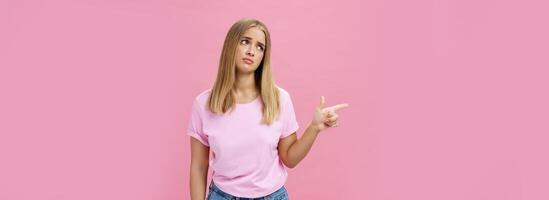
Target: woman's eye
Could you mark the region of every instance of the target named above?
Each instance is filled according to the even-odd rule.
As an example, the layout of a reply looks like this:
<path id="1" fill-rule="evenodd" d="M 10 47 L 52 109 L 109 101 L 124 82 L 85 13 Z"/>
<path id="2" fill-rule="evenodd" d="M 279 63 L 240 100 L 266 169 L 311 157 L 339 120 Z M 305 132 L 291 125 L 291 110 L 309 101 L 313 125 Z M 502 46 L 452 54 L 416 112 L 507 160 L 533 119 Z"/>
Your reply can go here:
<path id="1" fill-rule="evenodd" d="M 243 40 L 242 39 L 241 44 L 247 44 L 249 42 L 247 40 Z"/>
<path id="2" fill-rule="evenodd" d="M 261 52 L 262 51 L 265 49 L 261 46 L 258 46 L 258 48 Z"/>

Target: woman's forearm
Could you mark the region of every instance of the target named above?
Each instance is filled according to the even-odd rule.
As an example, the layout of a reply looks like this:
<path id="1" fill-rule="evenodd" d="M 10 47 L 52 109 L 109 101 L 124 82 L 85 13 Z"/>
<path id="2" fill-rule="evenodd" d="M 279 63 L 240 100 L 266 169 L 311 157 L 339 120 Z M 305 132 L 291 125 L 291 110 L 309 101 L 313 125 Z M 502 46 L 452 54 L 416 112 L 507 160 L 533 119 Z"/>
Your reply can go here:
<path id="1" fill-rule="evenodd" d="M 304 133 L 301 138 L 296 141 L 295 143 L 291 145 L 288 151 L 288 160 L 289 166 L 287 167 L 293 168 L 307 155 L 311 148 L 320 131 L 318 128 L 309 123 Z"/>
<path id="2" fill-rule="evenodd" d="M 190 173 L 190 186 L 191 200 L 203 200 L 205 199 L 206 191 L 208 167 L 203 167 L 191 166 Z"/>

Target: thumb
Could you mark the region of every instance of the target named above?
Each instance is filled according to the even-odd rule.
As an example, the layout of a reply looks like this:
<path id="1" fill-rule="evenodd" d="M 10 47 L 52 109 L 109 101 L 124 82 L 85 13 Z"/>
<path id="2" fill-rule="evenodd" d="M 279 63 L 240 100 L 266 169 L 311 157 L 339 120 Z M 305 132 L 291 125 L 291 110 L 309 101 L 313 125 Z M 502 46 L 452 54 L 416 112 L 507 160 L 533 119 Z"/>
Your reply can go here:
<path id="1" fill-rule="evenodd" d="M 317 108 L 322 109 L 324 108 L 325 100 L 324 96 L 321 96 L 320 101 L 319 107 Z"/>

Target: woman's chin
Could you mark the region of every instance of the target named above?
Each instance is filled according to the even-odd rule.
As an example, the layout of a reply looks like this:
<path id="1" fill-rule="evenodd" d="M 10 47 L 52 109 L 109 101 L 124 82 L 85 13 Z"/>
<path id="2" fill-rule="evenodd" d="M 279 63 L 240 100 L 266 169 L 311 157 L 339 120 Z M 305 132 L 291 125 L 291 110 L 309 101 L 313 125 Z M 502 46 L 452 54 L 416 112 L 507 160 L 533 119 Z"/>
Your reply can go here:
<path id="1" fill-rule="evenodd" d="M 255 71 L 257 67 L 254 67 L 252 66 L 247 65 L 242 67 L 237 68 L 237 71 L 242 74 L 246 74 L 255 72 Z"/>

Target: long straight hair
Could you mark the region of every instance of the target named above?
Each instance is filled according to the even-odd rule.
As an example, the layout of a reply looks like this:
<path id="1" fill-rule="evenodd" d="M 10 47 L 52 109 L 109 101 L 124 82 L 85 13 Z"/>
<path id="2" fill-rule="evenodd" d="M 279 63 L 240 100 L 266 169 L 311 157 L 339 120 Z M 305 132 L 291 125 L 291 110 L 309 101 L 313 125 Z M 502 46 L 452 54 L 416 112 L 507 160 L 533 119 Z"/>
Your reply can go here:
<path id="1" fill-rule="evenodd" d="M 238 21 L 232 25 L 226 36 L 224 43 L 218 68 L 217 78 L 208 99 L 208 105 L 210 110 L 214 113 L 224 113 L 233 108 L 236 103 L 235 97 L 232 91 L 235 87 L 236 65 L 236 51 L 240 39 L 247 30 L 252 27 L 256 27 L 263 31 L 266 40 L 265 49 L 262 61 L 254 73 L 256 87 L 259 91 L 262 102 L 262 123 L 270 125 L 279 115 L 280 106 L 278 86 L 274 82 L 272 77 L 270 60 L 271 44 L 270 35 L 266 26 L 258 20 L 249 18 L 245 18 Z"/>

